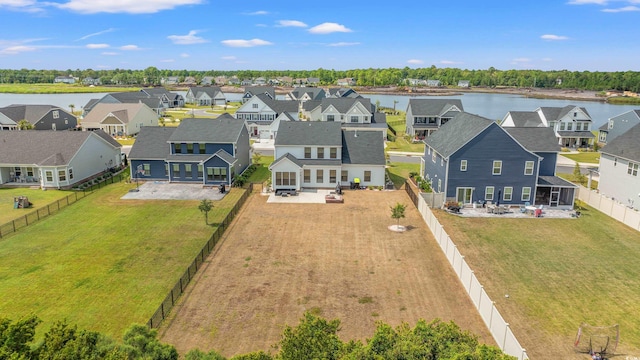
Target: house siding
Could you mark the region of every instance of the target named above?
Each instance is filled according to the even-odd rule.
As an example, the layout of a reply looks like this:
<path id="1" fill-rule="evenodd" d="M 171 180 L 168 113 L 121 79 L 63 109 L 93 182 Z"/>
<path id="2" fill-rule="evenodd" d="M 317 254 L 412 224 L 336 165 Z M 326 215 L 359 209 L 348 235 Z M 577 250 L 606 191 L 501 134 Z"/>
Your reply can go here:
<path id="1" fill-rule="evenodd" d="M 55 125 L 55 130 L 62 130 L 75 129 L 77 125 L 77 118 L 74 116 L 60 109 L 54 109 L 50 111 L 34 124 L 34 130 L 53 130 Z M 53 116 L 53 111 L 57 111 L 59 115 L 57 119 Z"/>
<path id="2" fill-rule="evenodd" d="M 635 209 L 640 209 L 640 173 L 636 176 L 628 174 L 628 170 L 629 160 L 613 156 L 605 153 L 601 153 L 599 169 L 600 176 L 598 189 L 600 193 L 614 200 L 626 205 L 631 206 Z"/>
<path id="3" fill-rule="evenodd" d="M 554 176 L 555 172 L 557 157 L 557 153 L 553 152 L 536 152 L 537 155 L 543 158 L 540 163 L 539 176 Z"/>
<path id="4" fill-rule="evenodd" d="M 236 174 L 242 173 L 250 164 L 250 152 L 249 137 L 248 133 L 245 127 L 241 132 L 236 145 L 237 149 L 237 153 L 230 152 L 237 160 L 236 165 L 235 163 L 236 169 L 235 167 Z"/>
<path id="5" fill-rule="evenodd" d="M 166 162 L 163 160 L 131 160 L 130 163 L 131 173 L 132 171 L 131 178 L 135 180 L 137 178 L 141 180 L 157 179 L 158 180 L 168 180 L 168 178 L 165 174 L 165 166 Z M 136 176 L 137 167 L 142 164 L 144 169 L 144 164 L 149 164 L 150 168 L 150 172 L 143 175 L 139 174 Z"/>
<path id="6" fill-rule="evenodd" d="M 424 169 L 423 178 L 430 180 L 434 191 L 438 191 L 438 180 L 441 180 L 441 191 L 445 191 L 446 183 L 446 169 L 448 162 L 442 158 L 440 154 L 436 153 L 436 160 L 434 164 L 432 154 L 436 151 L 428 146 L 425 147 L 424 164 Z"/>

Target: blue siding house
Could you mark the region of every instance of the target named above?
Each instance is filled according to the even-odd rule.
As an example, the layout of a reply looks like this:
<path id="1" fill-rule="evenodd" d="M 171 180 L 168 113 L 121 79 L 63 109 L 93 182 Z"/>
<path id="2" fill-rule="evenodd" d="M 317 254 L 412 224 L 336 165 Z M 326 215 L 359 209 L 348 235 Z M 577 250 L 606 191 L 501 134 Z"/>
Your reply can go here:
<path id="1" fill-rule="evenodd" d="M 520 205 L 528 202 L 532 204 L 536 202 L 541 172 L 550 180 L 558 180 L 555 176 L 555 149 L 559 150 L 556 143 L 552 149 L 548 147 L 539 147 L 539 153 L 528 148 L 494 121 L 472 114 L 460 112 L 433 134 L 425 139 L 425 154 L 423 160 L 423 178 L 430 180 L 434 191 L 445 193 L 446 199 L 468 204 L 487 201 L 507 205 Z M 571 192 L 571 207 L 573 204 L 573 192 Z"/>
<path id="2" fill-rule="evenodd" d="M 211 185 L 222 184 L 231 185 L 235 176 L 243 172 L 250 164 L 249 136 L 243 121 L 234 118 L 228 114 L 224 114 L 215 119 L 184 119 L 177 128 L 157 127 L 143 127 L 140 132 L 130 152 L 131 172 L 132 179 L 149 180 L 163 180 L 171 182 L 201 183 L 205 185 Z"/>

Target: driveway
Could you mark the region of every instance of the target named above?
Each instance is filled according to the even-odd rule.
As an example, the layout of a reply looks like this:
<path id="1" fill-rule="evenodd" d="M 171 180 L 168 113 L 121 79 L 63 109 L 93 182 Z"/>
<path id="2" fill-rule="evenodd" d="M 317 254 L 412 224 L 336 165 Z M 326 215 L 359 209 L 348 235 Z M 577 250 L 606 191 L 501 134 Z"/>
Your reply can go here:
<path id="1" fill-rule="evenodd" d="M 220 193 L 218 187 L 205 187 L 201 184 L 187 184 L 171 183 L 159 181 L 140 183 L 138 190 L 134 189 L 131 190 L 120 199 L 155 200 L 201 200 L 205 199 L 212 200 L 220 200 L 226 195 Z"/>

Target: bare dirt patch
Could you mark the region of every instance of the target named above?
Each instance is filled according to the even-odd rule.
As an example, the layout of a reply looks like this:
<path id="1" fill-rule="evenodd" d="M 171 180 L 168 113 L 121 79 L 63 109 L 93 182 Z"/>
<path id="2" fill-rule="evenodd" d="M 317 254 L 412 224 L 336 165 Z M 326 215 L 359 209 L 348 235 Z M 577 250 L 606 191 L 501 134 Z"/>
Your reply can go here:
<path id="1" fill-rule="evenodd" d="M 285 325 L 296 325 L 305 311 L 311 311 L 330 319 L 339 318 L 342 323 L 340 335 L 343 340 L 358 339 L 363 340 L 373 335 L 376 321 L 383 321 L 394 326 L 404 321 L 413 326 L 418 319 L 454 321 L 463 328 L 478 334 L 483 343 L 494 344 L 493 340 L 458 279 L 405 192 L 350 191 L 345 194 L 345 204 L 266 204 L 266 198 L 258 195 L 251 196 L 217 248 L 210 256 L 160 331 L 162 340 L 175 346 L 181 354 L 195 348 L 208 351 L 214 349 L 227 356 L 262 350 L 267 351 L 278 342 Z M 391 232 L 386 228 L 395 222 L 390 216 L 390 207 L 399 202 L 407 204 L 406 218 L 400 222 L 411 230 L 402 233 Z"/>

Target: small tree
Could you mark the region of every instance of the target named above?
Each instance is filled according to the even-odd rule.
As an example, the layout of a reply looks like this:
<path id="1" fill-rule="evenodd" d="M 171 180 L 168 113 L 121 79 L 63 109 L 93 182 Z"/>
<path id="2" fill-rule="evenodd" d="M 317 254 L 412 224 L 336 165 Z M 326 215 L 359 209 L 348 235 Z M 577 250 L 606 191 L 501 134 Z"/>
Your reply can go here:
<path id="1" fill-rule="evenodd" d="M 392 218 L 397 220 L 397 225 L 399 225 L 399 221 L 401 218 L 405 218 L 405 213 L 406 205 L 400 203 L 396 203 L 396 205 L 391 207 L 391 216 Z"/>
<path id="2" fill-rule="evenodd" d="M 212 202 L 210 200 L 204 199 L 200 202 L 198 208 L 205 216 L 205 224 L 209 225 L 208 224 L 208 212 L 212 211 L 213 206 Z"/>
<path id="3" fill-rule="evenodd" d="M 24 119 L 22 120 L 21 120 L 17 123 L 19 131 L 20 130 L 28 130 L 33 129 L 33 125 L 28 121 Z"/>
<path id="4" fill-rule="evenodd" d="M 74 104 L 69 104 L 69 107 L 72 114 L 74 114 L 75 106 Z"/>
<path id="5" fill-rule="evenodd" d="M 258 164 L 259 164 L 262 158 L 262 155 L 258 152 L 254 152 L 252 156 L 252 163 L 257 165 Z"/>
<path id="6" fill-rule="evenodd" d="M 575 181 L 583 185 L 586 181 L 586 176 L 583 174 L 582 173 L 578 162 L 576 162 L 575 165 L 573 173 Z"/>

